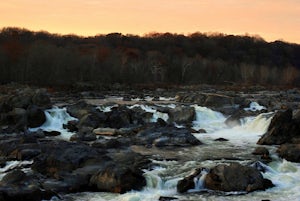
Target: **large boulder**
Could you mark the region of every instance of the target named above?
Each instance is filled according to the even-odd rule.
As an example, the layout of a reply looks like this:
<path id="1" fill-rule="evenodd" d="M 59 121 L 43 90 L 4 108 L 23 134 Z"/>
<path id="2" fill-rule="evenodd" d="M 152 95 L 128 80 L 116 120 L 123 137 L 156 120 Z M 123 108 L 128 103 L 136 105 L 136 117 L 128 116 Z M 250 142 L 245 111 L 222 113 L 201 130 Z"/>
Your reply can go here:
<path id="1" fill-rule="evenodd" d="M 28 127 L 33 128 L 39 127 L 40 126 L 46 121 L 46 117 L 44 111 L 39 107 L 35 105 L 30 105 L 27 109 L 28 126 Z"/>
<path id="2" fill-rule="evenodd" d="M 271 122 L 266 133 L 261 137 L 257 143 L 259 144 L 270 145 L 278 145 L 286 143 L 289 143 L 293 141 L 297 138 L 299 139 L 300 137 L 300 125 L 297 120 L 293 118 L 293 113 L 291 109 L 289 109 L 285 111 L 280 111 L 276 113 Z"/>
<path id="3" fill-rule="evenodd" d="M 96 110 L 95 106 L 88 104 L 84 101 L 80 101 L 75 104 L 67 106 L 67 112 L 72 116 L 76 118 L 80 119 L 84 116 L 92 112 L 96 111 Z"/>
<path id="4" fill-rule="evenodd" d="M 90 185 L 96 186 L 99 191 L 105 191 L 117 193 L 125 193 L 125 192 L 133 189 L 138 190 L 142 189 L 146 184 L 146 180 L 143 176 L 142 168 L 146 168 L 149 160 L 142 156 L 133 152 L 129 151 L 123 151 L 125 152 L 111 154 L 110 156 L 113 160 L 113 163 L 108 164 L 105 168 L 101 169 L 95 174 L 91 177 L 90 181 Z"/>
<path id="5" fill-rule="evenodd" d="M 168 111 L 169 119 L 170 122 L 175 122 L 179 124 L 183 124 L 192 122 L 195 118 L 195 111 L 194 107 L 190 107 L 178 106 L 174 108 L 170 108 Z"/>
<path id="6" fill-rule="evenodd" d="M 38 201 L 47 199 L 49 199 L 56 194 L 52 191 L 47 191 L 41 188 L 40 184 L 36 178 L 32 175 L 28 175 L 23 172 L 24 171 L 18 170 L 13 170 L 5 175 L 0 182 L 0 200 L 7 201 L 13 201 L 17 200 L 28 201 Z"/>
<path id="7" fill-rule="evenodd" d="M 204 182 L 205 187 L 212 190 L 229 192 L 232 191 L 242 191 L 251 192 L 257 190 L 264 190 L 272 186 L 273 186 L 271 181 L 263 178 L 262 174 L 256 169 L 252 167 L 247 166 L 243 166 L 238 163 L 233 163 L 229 165 L 222 164 L 218 165 L 210 170 L 210 171 L 206 176 Z"/>
<path id="8" fill-rule="evenodd" d="M 300 163 L 300 144 L 284 144 L 280 146 L 277 151 L 280 157 L 281 157 L 289 161 L 296 162 Z"/>
<path id="9" fill-rule="evenodd" d="M 113 128 L 119 128 L 131 126 L 129 125 L 132 124 L 132 120 L 131 115 L 132 111 L 125 106 L 119 106 L 121 107 L 116 107 L 112 108 L 112 111 L 107 113 L 108 117 L 106 121 L 108 127 Z"/>

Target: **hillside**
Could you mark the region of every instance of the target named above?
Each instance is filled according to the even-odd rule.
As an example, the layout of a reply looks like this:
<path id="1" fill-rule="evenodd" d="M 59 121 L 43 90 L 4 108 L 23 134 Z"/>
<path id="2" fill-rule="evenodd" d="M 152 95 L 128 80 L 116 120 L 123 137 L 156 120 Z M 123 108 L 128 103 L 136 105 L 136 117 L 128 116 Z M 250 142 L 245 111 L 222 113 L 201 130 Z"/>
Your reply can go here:
<path id="1" fill-rule="evenodd" d="M 151 84 L 155 83 L 188 85 L 193 84 L 220 84 L 227 83 L 300 86 L 300 45 L 280 41 L 268 42 L 259 37 L 216 34 L 209 35 L 200 33 L 191 34 L 187 36 L 167 33 L 152 33 L 144 36 L 126 35 L 115 33 L 90 37 L 82 37 L 74 35 L 65 35 L 51 34 L 47 32 L 34 32 L 19 28 L 3 28 L 0 32 L 0 84 L 15 82 L 29 84 L 53 86 L 70 86 L 76 83 L 109 84 L 118 83 L 127 85 L 138 84 Z"/>

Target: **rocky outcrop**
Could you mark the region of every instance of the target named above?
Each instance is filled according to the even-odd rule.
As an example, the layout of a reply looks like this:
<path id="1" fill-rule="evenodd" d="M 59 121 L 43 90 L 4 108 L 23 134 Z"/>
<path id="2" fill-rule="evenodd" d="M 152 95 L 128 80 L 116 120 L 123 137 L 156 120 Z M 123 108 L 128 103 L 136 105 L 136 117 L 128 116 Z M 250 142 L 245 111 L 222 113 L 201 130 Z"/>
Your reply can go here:
<path id="1" fill-rule="evenodd" d="M 51 107 L 51 103 L 49 95 L 48 96 L 47 91 L 42 89 L 36 90 L 27 88 L 18 91 L 12 95 L 8 95 L 0 97 L 0 131 L 7 133 L 11 133 L 15 132 L 24 131 L 29 127 L 39 127 L 45 122 L 46 118 L 44 112 L 45 109 Z"/>
<path id="2" fill-rule="evenodd" d="M 289 109 L 285 111 L 280 111 L 276 113 L 271 122 L 266 133 L 261 137 L 257 143 L 259 144 L 268 145 L 278 145 L 286 143 L 289 143 L 295 140 L 300 138 L 300 125 L 297 121 L 297 120 L 293 118 L 293 113 L 291 109 Z"/>
<path id="3" fill-rule="evenodd" d="M 105 191 L 119 193 L 123 193 L 132 189 L 137 190 L 141 189 L 146 183 L 142 169 L 147 168 L 150 161 L 146 158 L 138 154 L 131 151 L 127 148 L 118 146 L 117 149 L 123 151 L 113 151 L 107 152 L 106 148 L 99 146 L 90 146 L 83 143 L 62 141 L 48 138 L 39 138 L 33 134 L 29 134 L 25 136 L 20 135 L 10 136 L 10 139 L 5 139 L 7 136 L 1 136 L 0 153 L 0 158 L 7 160 L 33 160 L 33 164 L 29 163 L 25 166 L 33 171 L 25 172 L 21 170 L 8 170 L 6 175 L 0 182 L 0 198 L 7 200 L 28 200 L 31 194 L 33 200 L 49 199 L 48 195 L 54 195 L 53 192 L 60 193 L 66 193 L 82 191 Z M 19 196 L 25 196 L 23 199 Z M 19 189 L 14 191 L 12 189 Z"/>
<path id="4" fill-rule="evenodd" d="M 248 166 L 244 166 L 238 163 L 232 163 L 229 165 L 221 164 L 214 167 L 206 174 L 203 183 L 203 188 L 211 190 L 227 192 L 237 191 L 246 192 L 250 192 L 258 190 L 264 190 L 274 186 L 270 180 L 264 179 L 260 171 L 253 167 Z M 194 179 L 198 180 L 202 175 L 202 169 L 200 168 L 196 170 L 192 174 L 179 181 L 177 185 L 177 190 L 182 193 L 194 188 L 195 188 L 195 184 Z"/>

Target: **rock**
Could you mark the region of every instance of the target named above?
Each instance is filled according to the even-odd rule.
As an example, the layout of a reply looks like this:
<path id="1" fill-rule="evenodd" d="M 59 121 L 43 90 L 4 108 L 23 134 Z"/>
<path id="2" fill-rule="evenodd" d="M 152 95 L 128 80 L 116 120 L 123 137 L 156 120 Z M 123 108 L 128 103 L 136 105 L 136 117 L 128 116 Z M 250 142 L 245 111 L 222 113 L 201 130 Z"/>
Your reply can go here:
<path id="1" fill-rule="evenodd" d="M 47 89 L 40 89 L 36 91 L 32 98 L 32 102 L 33 104 L 38 106 L 40 107 L 47 108 L 51 105 L 51 101 L 49 96 L 46 90 Z"/>
<path id="2" fill-rule="evenodd" d="M 172 197 L 160 196 L 159 199 L 159 201 L 171 201 L 178 200 L 178 198 Z"/>
<path id="3" fill-rule="evenodd" d="M 128 148 L 132 143 L 130 138 L 127 138 L 121 137 L 119 138 L 114 138 L 110 139 L 102 138 L 97 139 L 92 145 L 93 147 L 105 149 L 115 149 Z"/>
<path id="4" fill-rule="evenodd" d="M 13 127 L 17 130 L 23 130 L 27 128 L 27 114 L 25 109 L 21 108 L 15 108 L 10 112 L 9 112 L 7 116 L 7 120 L 9 125 L 13 125 Z"/>
<path id="5" fill-rule="evenodd" d="M 19 170 L 15 170 L 13 171 L 12 171 L 7 174 L 3 177 L 1 181 L 1 185 L 7 185 L 17 183 L 23 180 L 26 176 L 26 175 L 23 171 Z"/>
<path id="6" fill-rule="evenodd" d="M 168 112 L 169 118 L 169 122 L 175 122 L 179 124 L 189 123 L 193 121 L 195 118 L 195 111 L 194 107 L 189 107 L 177 106 L 177 107 L 169 109 Z"/>
<path id="7" fill-rule="evenodd" d="M 54 194 L 55 193 L 48 191 L 43 190 L 45 189 L 41 189 L 41 187 L 39 183 L 35 177 L 31 175 L 26 175 L 23 171 L 19 170 L 15 170 L 8 173 L 8 174 L 4 176 L 0 183 L 0 198 L 1 200 L 10 201 L 20 200 L 25 201 L 38 201 L 46 199 L 50 199 Z"/>
<path id="8" fill-rule="evenodd" d="M 257 144 L 272 145 L 280 145 L 280 144 L 292 142 L 295 138 L 300 138 L 300 124 L 298 124 L 296 120 L 292 118 L 292 110 L 288 109 L 288 110 L 281 112 L 281 111 L 276 113 L 271 122 L 268 128 L 268 131 L 261 137 L 257 143 Z"/>
<path id="9" fill-rule="evenodd" d="M 258 147 L 251 153 L 254 155 L 269 155 L 269 152 L 267 148 L 263 147 Z"/>
<path id="10" fill-rule="evenodd" d="M 129 109 L 125 106 L 119 106 L 121 107 L 113 108 L 112 107 L 112 111 L 108 113 L 107 123 L 108 127 L 113 128 L 119 128 L 117 129 L 124 127 L 128 127 L 131 123 L 131 110 Z"/>
<path id="11" fill-rule="evenodd" d="M 117 129 L 111 128 L 97 128 L 93 130 L 93 133 L 97 135 L 110 135 L 108 136 L 116 135 L 117 133 Z"/>
<path id="12" fill-rule="evenodd" d="M 70 121 L 68 121 L 68 123 L 63 125 L 63 128 L 68 130 L 70 132 L 77 132 L 78 130 L 78 126 L 77 128 L 78 121 L 74 120 Z"/>
<path id="13" fill-rule="evenodd" d="M 218 138 L 213 141 L 225 142 L 230 140 L 223 138 L 222 138 Z"/>
<path id="14" fill-rule="evenodd" d="M 224 106 L 225 105 L 234 105 L 234 98 L 229 96 L 217 94 L 207 94 L 207 97 L 204 103 L 205 106 L 216 107 Z"/>
<path id="15" fill-rule="evenodd" d="M 190 146 L 203 144 L 193 135 L 192 135 L 188 129 L 182 128 L 177 128 L 172 126 L 168 126 L 166 127 L 154 127 L 141 131 L 136 135 L 135 140 L 136 144 L 145 145 L 152 145 L 152 144 L 158 147 L 171 146 Z"/>
<path id="16" fill-rule="evenodd" d="M 143 188 L 146 184 L 146 180 L 143 176 L 142 167 L 145 168 L 145 165 L 150 162 L 142 156 L 133 152 L 129 151 L 130 152 L 116 153 L 109 156 L 114 160 L 114 164 L 110 164 L 104 168 L 99 170 L 98 172 L 91 177 L 90 181 L 90 185 L 96 186 L 99 191 L 105 191 L 117 193 L 124 193 L 130 190 L 139 190 Z"/>
<path id="17" fill-rule="evenodd" d="M 300 162 L 300 144 L 282 144 L 277 150 L 279 156 L 289 161 L 294 162 Z"/>
<path id="18" fill-rule="evenodd" d="M 212 190 L 223 191 L 227 192 L 234 191 L 242 191 L 251 192 L 257 190 L 264 190 L 270 186 L 270 182 L 263 178 L 262 174 L 256 169 L 252 167 L 244 166 L 237 163 L 233 163 L 229 165 L 220 164 L 211 169 L 209 173 L 206 175 L 204 183 L 205 187 Z"/>
<path id="19" fill-rule="evenodd" d="M 241 121 L 242 115 L 241 111 L 239 111 L 229 117 L 225 120 L 225 124 L 230 127 L 240 126 L 241 125 Z"/>
<path id="20" fill-rule="evenodd" d="M 71 136 L 70 141 L 93 141 L 97 139 L 95 138 L 97 138 L 95 133 L 93 132 L 93 128 L 91 127 L 82 127 L 77 133 Z"/>
<path id="21" fill-rule="evenodd" d="M 58 136 L 62 134 L 58 131 L 44 131 L 42 132 L 46 135 L 44 136 L 52 136 L 53 137 L 54 136 Z"/>
<path id="22" fill-rule="evenodd" d="M 196 188 L 195 187 L 194 177 L 195 178 L 200 178 L 201 176 L 202 169 L 200 167 L 199 169 L 195 169 L 191 174 L 181 180 L 178 181 L 177 186 L 177 190 L 179 193 L 183 193 L 188 191 L 188 190 Z"/>
<path id="23" fill-rule="evenodd" d="M 33 128 L 39 127 L 46 121 L 46 117 L 44 111 L 39 107 L 35 105 L 30 105 L 27 109 L 28 126 L 28 127 Z"/>
<path id="24" fill-rule="evenodd" d="M 77 104 L 69 105 L 67 107 L 67 112 L 72 116 L 76 118 L 80 119 L 84 116 L 94 111 L 96 111 L 96 108 L 93 106 L 89 104 L 88 105 L 85 101 L 81 101 L 79 102 L 75 103 Z"/>
<path id="25" fill-rule="evenodd" d="M 102 127 L 104 126 L 107 119 L 107 117 L 103 112 L 97 111 L 93 111 L 95 112 L 92 112 L 83 116 L 79 121 L 77 126 L 78 128 L 85 127 L 91 127 L 93 128 Z"/>

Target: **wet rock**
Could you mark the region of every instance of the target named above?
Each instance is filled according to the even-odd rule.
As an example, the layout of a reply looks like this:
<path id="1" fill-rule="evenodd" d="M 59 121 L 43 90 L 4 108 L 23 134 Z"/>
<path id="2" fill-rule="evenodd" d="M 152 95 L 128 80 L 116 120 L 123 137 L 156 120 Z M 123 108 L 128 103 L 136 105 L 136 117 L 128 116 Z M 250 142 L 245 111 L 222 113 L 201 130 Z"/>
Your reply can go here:
<path id="1" fill-rule="evenodd" d="M 168 111 L 169 118 L 169 122 L 175 122 L 179 124 L 188 123 L 192 122 L 195 118 L 195 111 L 194 107 L 190 107 L 178 106 L 174 108 L 170 108 Z"/>
<path id="2" fill-rule="evenodd" d="M 218 138 L 213 141 L 225 142 L 230 140 L 223 138 L 222 138 Z"/>
<path id="3" fill-rule="evenodd" d="M 45 199 L 50 199 L 54 194 L 55 193 L 48 191 L 44 191 L 46 190 L 42 189 L 39 183 L 36 178 L 31 175 L 26 175 L 23 171 L 19 170 L 15 170 L 10 172 L 6 175 L 4 177 L 1 181 L 0 184 L 0 198 L 1 200 L 10 201 L 20 200 L 25 201 L 39 201 Z"/>
<path id="4" fill-rule="evenodd" d="M 199 140 L 192 135 L 188 129 L 182 128 L 177 128 L 172 126 L 169 126 L 165 127 L 154 127 L 146 129 L 138 133 L 135 138 L 136 144 L 143 145 L 152 145 L 152 144 L 158 147 L 171 146 L 189 146 L 198 145 L 202 144 Z"/>
<path id="5" fill-rule="evenodd" d="M 234 103 L 234 98 L 229 96 L 217 94 L 208 94 L 206 99 L 204 103 L 205 106 L 209 106 L 218 107 L 226 105 L 233 105 Z"/>
<path id="6" fill-rule="evenodd" d="M 77 126 L 78 128 L 85 127 L 91 127 L 93 128 L 102 127 L 104 126 L 106 121 L 107 121 L 107 117 L 103 112 L 97 111 L 93 111 L 95 112 L 92 112 L 83 116 L 79 121 Z"/>
<path id="7" fill-rule="evenodd" d="M 195 178 L 200 178 L 201 176 L 202 169 L 200 167 L 199 169 L 195 169 L 192 173 L 181 180 L 178 181 L 177 186 L 177 190 L 179 193 L 183 193 L 188 191 L 188 190 L 196 188 L 195 187 L 194 177 Z"/>
<path id="8" fill-rule="evenodd" d="M 254 155 L 269 155 L 269 152 L 267 148 L 263 147 L 259 147 L 255 148 L 255 150 L 251 153 Z"/>
<path id="9" fill-rule="evenodd" d="M 280 146 L 277 151 L 280 157 L 281 157 L 289 161 L 296 162 L 300 162 L 300 144 L 284 144 Z"/>
<path id="10" fill-rule="evenodd" d="M 121 106 L 117 108 L 112 108 L 112 111 L 108 113 L 107 123 L 108 127 L 113 128 L 119 128 L 117 129 L 124 127 L 128 127 L 131 123 L 131 110 L 124 106 Z"/>
<path id="11" fill-rule="evenodd" d="M 229 192 L 232 191 L 244 191 L 249 192 L 257 190 L 264 190 L 272 185 L 270 182 L 263 178 L 262 174 L 256 169 L 252 167 L 244 166 L 237 163 L 233 163 L 228 165 L 221 164 L 211 169 L 209 173 L 206 176 L 204 184 L 206 188 L 213 190 Z"/>
<path id="12" fill-rule="evenodd" d="M 150 162 L 143 157 L 133 152 L 129 152 L 117 153 L 112 154 L 111 157 L 114 160 L 114 164 L 110 164 L 104 168 L 99 170 L 98 172 L 91 177 L 90 181 L 90 185 L 96 186 L 98 190 L 111 192 L 118 193 L 124 193 L 132 189 L 137 190 L 141 189 L 146 185 L 146 181 L 141 170 L 144 166 Z"/>
<path id="13" fill-rule="evenodd" d="M 296 138 L 300 138 L 300 124 L 297 123 L 297 120 L 293 119 L 293 115 L 292 110 L 288 109 L 288 110 L 282 112 L 282 111 L 277 112 L 273 118 L 270 124 L 267 132 L 261 137 L 257 143 L 259 144 L 270 145 L 279 145 L 285 143 L 291 142 Z"/>
<path id="14" fill-rule="evenodd" d="M 70 121 L 66 124 L 63 125 L 63 128 L 68 130 L 70 132 L 77 132 L 78 130 L 78 126 L 77 128 L 78 122 L 79 121 L 73 120 L 71 121 Z"/>
<path id="15" fill-rule="evenodd" d="M 178 200 L 178 198 L 172 197 L 160 196 L 159 199 L 159 201 L 169 201 Z"/>
<path id="16" fill-rule="evenodd" d="M 33 170 L 51 177 L 57 177 L 60 173 L 65 172 L 69 172 L 79 167 L 83 163 L 87 160 L 91 158 L 96 158 L 102 155 L 99 151 L 94 148 L 84 144 L 61 141 L 50 140 L 48 141 L 40 142 L 41 154 L 37 157 L 36 157 L 32 166 Z"/>
<path id="17" fill-rule="evenodd" d="M 52 136 L 52 137 L 61 135 L 62 134 L 58 131 L 44 131 L 42 132 L 46 135 L 44 136 Z"/>
<path id="18" fill-rule="evenodd" d="M 88 105 L 85 101 L 82 101 L 78 102 L 76 104 L 70 105 L 67 106 L 67 112 L 72 116 L 76 118 L 80 119 L 84 116 L 96 110 L 97 109 L 93 106 L 89 104 Z"/>
<path id="19" fill-rule="evenodd" d="M 46 117 L 43 110 L 39 107 L 35 105 L 30 105 L 27 109 L 28 126 L 28 127 L 33 128 L 39 127 L 46 121 Z"/>
<path id="20" fill-rule="evenodd" d="M 91 127 L 82 127 L 77 133 L 71 136 L 70 141 L 92 141 L 96 140 L 96 135 L 93 131 L 93 128 Z"/>

